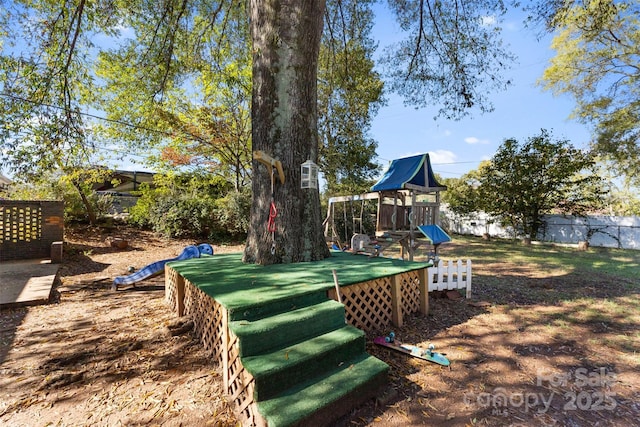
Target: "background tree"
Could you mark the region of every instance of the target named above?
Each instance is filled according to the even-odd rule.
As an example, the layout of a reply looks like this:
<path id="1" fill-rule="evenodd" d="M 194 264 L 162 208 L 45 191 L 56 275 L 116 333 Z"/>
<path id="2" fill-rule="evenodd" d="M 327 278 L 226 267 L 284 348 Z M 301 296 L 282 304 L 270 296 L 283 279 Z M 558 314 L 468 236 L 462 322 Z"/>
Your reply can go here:
<path id="1" fill-rule="evenodd" d="M 488 95 L 492 92 L 506 88 L 510 81 L 504 79 L 502 72 L 513 57 L 503 45 L 500 39 L 500 19 L 507 12 L 506 4 L 500 0 L 479 1 L 457 0 L 389 0 L 388 4 L 407 37 L 400 42 L 386 47 L 382 61 L 391 89 L 404 97 L 406 104 L 421 107 L 440 106 L 439 115 L 451 119 L 458 119 L 467 115 L 474 109 L 484 112 L 494 109 Z"/>
<path id="2" fill-rule="evenodd" d="M 319 57 L 318 84 L 318 127 L 320 142 L 319 163 L 325 179 L 327 195 L 346 194 L 358 194 L 368 190 L 379 167 L 375 162 L 377 142 L 369 136 L 371 121 L 385 101 L 383 97 L 383 82 L 380 75 L 374 70 L 373 56 L 377 45 L 371 37 L 374 17 L 371 7 L 372 1 L 344 0 L 329 0 L 327 4 L 326 20 Z"/>
<path id="3" fill-rule="evenodd" d="M 4 25 L 0 37 L 0 126 L 1 166 L 16 173 L 20 180 L 37 180 L 46 170 L 59 169 L 78 192 L 92 225 L 97 220 L 96 209 L 91 196 L 91 184 L 104 178 L 102 171 L 93 167 L 98 154 L 91 127 L 84 112 L 84 107 L 95 91 L 95 81 L 86 68 L 89 52 L 94 47 L 92 39 L 98 31 L 111 35 L 118 22 L 118 9 L 115 2 L 88 2 L 81 0 L 60 2 L 52 1 L 30 2 L 24 5 L 19 2 L 2 2 L 0 9 Z"/>
<path id="4" fill-rule="evenodd" d="M 447 178 L 442 180 L 448 191 L 442 192 L 442 202 L 447 204 L 450 210 L 459 215 L 469 215 L 483 210 L 483 200 L 478 190 L 480 186 L 482 176 L 484 172 L 489 165 L 489 161 L 483 161 L 477 169 L 470 171 L 459 178 Z"/>
<path id="5" fill-rule="evenodd" d="M 592 154 L 573 148 L 567 140 L 554 139 L 548 131 L 542 129 L 541 134 L 528 138 L 523 144 L 514 139 L 506 139 L 483 170 L 480 177 L 479 194 L 480 206 L 485 212 L 498 217 L 520 234 L 535 238 L 542 224 L 542 215 L 549 213 L 563 213 L 575 215 L 582 215 L 593 209 L 601 208 L 605 190 L 602 186 L 602 179 L 592 171 L 595 164 Z"/>
<path id="6" fill-rule="evenodd" d="M 618 171 L 636 179 L 640 175 L 640 5 L 637 1 L 615 0 L 591 0 L 585 1 L 566 0 L 539 3 L 533 14 L 544 22 L 549 30 L 555 33 L 551 46 L 556 52 L 544 74 L 541 81 L 545 88 L 551 90 L 556 94 L 570 94 L 577 102 L 574 114 L 579 120 L 594 126 L 595 135 L 593 148 L 599 153 L 615 160 Z"/>
<path id="7" fill-rule="evenodd" d="M 634 184 L 635 180 L 627 175 L 619 175 L 617 166 L 613 160 L 604 160 L 598 157 L 596 166 L 597 166 L 596 173 L 603 179 L 604 187 L 609 190 L 603 202 L 603 213 L 609 215 L 636 216 L 640 215 L 640 187 Z"/>
<path id="8" fill-rule="evenodd" d="M 251 65 L 246 5 L 242 2 L 167 2 L 164 6 L 167 10 L 142 2 L 125 21 L 136 32 L 134 37 L 117 41 L 117 48 L 100 52 L 96 71 L 103 81 L 99 108 L 107 112 L 111 121 L 104 126 L 105 136 L 117 142 L 124 141 L 137 150 L 151 150 L 154 154 L 147 159 L 155 168 L 171 170 L 178 166 L 192 170 L 198 169 L 226 178 L 238 192 L 250 179 L 251 148 L 250 127 Z M 135 127 L 122 127 L 122 120 L 137 124 Z"/>
<path id="9" fill-rule="evenodd" d="M 161 3 L 145 0 L 98 2 L 67 0 L 63 2 L 14 0 L 1 3 L 1 7 L 13 10 L 5 39 L 17 41 L 9 50 L 3 46 L 1 79 L 3 87 L 2 121 L 2 148 L 16 153 L 19 144 L 34 151 L 10 158 L 11 164 L 49 166 L 29 161 L 39 156 L 85 153 L 91 161 L 93 141 L 116 142 L 126 134 L 138 150 L 153 151 L 176 131 L 180 139 L 186 137 L 184 122 L 176 121 L 193 109 L 176 109 L 177 102 L 202 94 L 197 76 L 205 64 L 228 64 L 231 56 L 226 41 L 246 29 L 246 17 L 250 16 L 250 36 L 233 46 L 247 46 L 246 40 L 251 40 L 252 68 L 252 97 L 251 110 L 253 147 L 282 160 L 287 175 L 285 184 L 276 188 L 275 199 L 280 211 L 275 254 L 271 252 L 273 234 L 265 232 L 271 191 L 269 172 L 254 161 L 252 212 L 245 260 L 262 264 L 319 259 L 329 254 L 323 240 L 318 192 L 299 190 L 299 165 L 308 159 L 318 162 L 317 70 L 325 4 L 322 0 L 249 1 L 248 15 L 243 1 L 168 0 Z M 418 0 L 390 2 L 409 38 L 388 53 L 386 64 L 393 88 L 405 96 L 412 105 L 442 104 L 441 115 L 458 118 L 470 109 L 490 110 L 486 88 L 503 87 L 498 71 L 508 58 L 497 37 L 500 28 L 488 22 L 504 13 L 503 1 L 469 0 Z M 352 90 L 366 81 L 375 84 L 376 76 L 371 73 L 367 40 L 350 37 L 338 53 L 338 62 L 364 72 L 352 80 L 345 74 L 341 77 L 348 86 L 333 85 L 338 92 L 344 88 Z M 119 133 L 110 134 L 87 120 L 90 107 L 108 111 L 110 121 L 120 127 Z M 43 136 L 35 145 L 30 136 L 10 123 L 34 123 L 33 130 Z M 101 63 L 109 65 L 97 72 L 92 67 L 99 51 Z M 358 25 L 345 25 L 344 29 L 367 29 L 366 18 Z M 29 54 L 21 55 L 22 41 L 28 39 Z M 366 3 L 351 16 L 366 16 Z M 164 128 L 169 117 L 173 122 L 169 136 Z M 170 156 L 177 160 L 186 154 L 174 150 Z M 23 36 L 13 37 L 16 26 L 21 26 Z M 335 2 L 350 13 L 349 2 Z M 98 46 L 91 43 L 101 38 L 105 44 Z"/>

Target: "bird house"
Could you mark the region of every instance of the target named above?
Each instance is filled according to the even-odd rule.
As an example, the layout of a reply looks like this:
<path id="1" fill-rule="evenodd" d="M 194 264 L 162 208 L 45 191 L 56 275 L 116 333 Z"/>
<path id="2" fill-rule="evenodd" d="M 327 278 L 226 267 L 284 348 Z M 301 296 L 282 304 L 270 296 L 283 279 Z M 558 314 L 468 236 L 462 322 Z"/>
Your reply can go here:
<path id="1" fill-rule="evenodd" d="M 308 160 L 301 165 L 301 188 L 318 188 L 318 167 L 315 163 L 310 160 Z"/>

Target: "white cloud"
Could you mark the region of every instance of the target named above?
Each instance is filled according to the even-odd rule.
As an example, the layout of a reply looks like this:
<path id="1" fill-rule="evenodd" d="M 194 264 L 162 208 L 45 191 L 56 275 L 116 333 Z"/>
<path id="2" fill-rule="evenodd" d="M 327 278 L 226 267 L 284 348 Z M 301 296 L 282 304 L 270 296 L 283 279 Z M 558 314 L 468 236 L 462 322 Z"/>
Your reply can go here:
<path id="1" fill-rule="evenodd" d="M 497 24 L 497 20 L 495 16 L 483 16 L 479 19 L 481 20 L 481 25 L 484 26 L 494 26 Z"/>
<path id="2" fill-rule="evenodd" d="M 453 152 L 446 150 L 438 150 L 429 152 L 429 157 L 432 164 L 436 164 L 453 163 L 456 161 L 457 157 Z"/>
<path id="3" fill-rule="evenodd" d="M 468 137 L 464 138 L 464 142 L 465 142 L 472 145 L 479 144 L 488 144 L 491 142 L 487 139 L 480 139 L 476 137 L 472 136 L 470 137 Z"/>

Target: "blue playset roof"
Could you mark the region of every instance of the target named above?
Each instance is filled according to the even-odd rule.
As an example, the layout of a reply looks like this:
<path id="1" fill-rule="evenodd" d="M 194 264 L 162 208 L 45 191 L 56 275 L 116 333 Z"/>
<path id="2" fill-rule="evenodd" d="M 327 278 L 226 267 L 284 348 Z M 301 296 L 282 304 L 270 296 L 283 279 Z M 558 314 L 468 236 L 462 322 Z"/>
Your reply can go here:
<path id="1" fill-rule="evenodd" d="M 390 191 L 399 190 L 407 188 L 407 184 L 411 184 L 415 186 L 421 187 L 425 190 L 444 190 L 447 188 L 440 184 L 436 179 L 431 168 L 429 154 L 425 153 L 419 155 L 393 160 L 386 173 L 371 189 L 371 191 Z"/>

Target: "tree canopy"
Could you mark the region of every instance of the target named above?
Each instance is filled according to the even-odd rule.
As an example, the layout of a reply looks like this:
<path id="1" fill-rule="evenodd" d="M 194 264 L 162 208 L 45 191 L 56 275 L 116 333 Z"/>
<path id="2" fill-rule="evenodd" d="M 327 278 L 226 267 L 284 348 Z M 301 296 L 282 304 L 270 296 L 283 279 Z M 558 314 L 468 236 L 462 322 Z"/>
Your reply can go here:
<path id="1" fill-rule="evenodd" d="M 554 138 L 550 132 L 541 129 L 540 134 L 527 138 L 523 143 L 512 138 L 506 139 L 489 162 L 483 163 L 479 169 L 466 175 L 461 181 L 467 183 L 461 189 L 451 188 L 455 192 L 461 193 L 464 197 L 447 196 L 455 212 L 466 214 L 475 211 L 484 211 L 502 220 L 506 224 L 512 226 L 517 233 L 535 238 L 542 224 L 542 215 L 550 213 L 559 213 L 582 215 L 601 206 L 603 197 L 606 192 L 602 178 L 594 172 L 595 161 L 591 154 L 575 148 L 566 140 Z"/>
<path id="2" fill-rule="evenodd" d="M 640 170 L 640 2 L 624 0 L 593 0 L 585 1 L 565 0 L 545 3 L 540 3 L 535 15 L 545 22 L 548 29 L 554 32 L 552 47 L 556 52 L 542 78 L 543 86 L 557 94 L 566 93 L 573 97 L 577 103 L 574 115 L 581 121 L 593 125 L 595 134 L 593 148 L 598 152 L 615 160 L 619 170 L 630 177 L 638 177 Z"/>
<path id="3" fill-rule="evenodd" d="M 371 181 L 379 168 L 375 161 L 377 142 L 368 135 L 373 118 L 384 102 L 382 77 L 374 69 L 373 54 L 377 45 L 371 37 L 374 17 L 371 7 L 372 1 L 344 1 L 328 0 L 324 32 L 319 57 L 318 84 L 318 128 L 320 141 L 319 164 L 326 181 L 327 194 L 355 194 L 366 191 L 371 185 Z"/>

